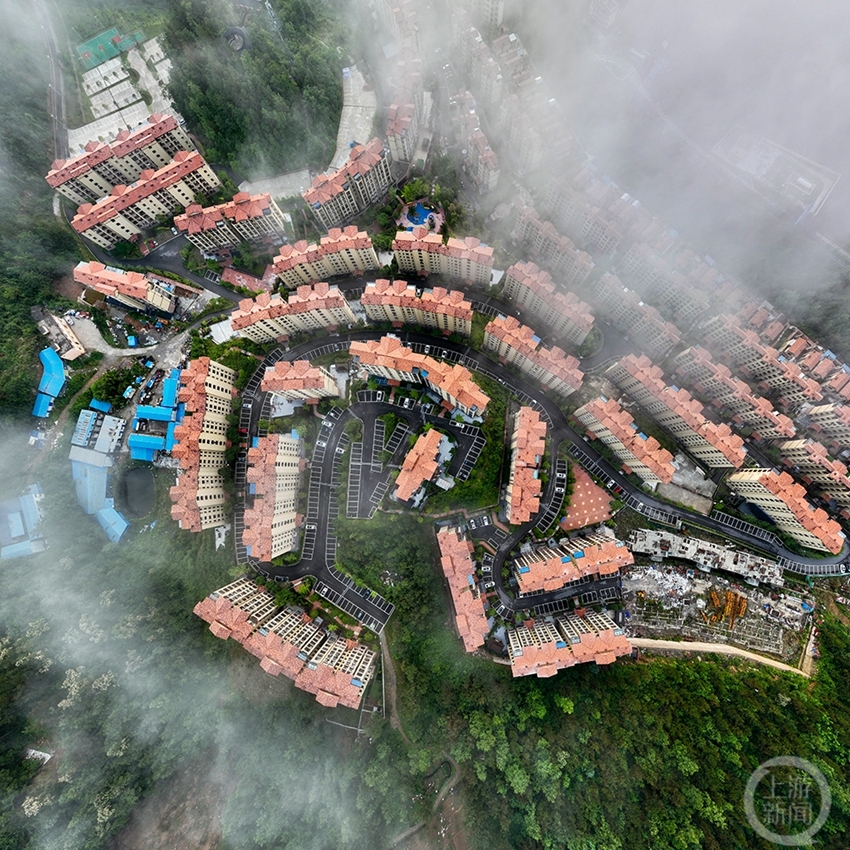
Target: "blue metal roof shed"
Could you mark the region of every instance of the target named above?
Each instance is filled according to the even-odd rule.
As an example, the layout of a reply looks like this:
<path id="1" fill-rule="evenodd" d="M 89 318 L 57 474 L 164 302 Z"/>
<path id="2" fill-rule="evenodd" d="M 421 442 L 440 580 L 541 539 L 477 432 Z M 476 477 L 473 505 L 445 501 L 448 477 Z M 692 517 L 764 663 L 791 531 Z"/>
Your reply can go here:
<path id="1" fill-rule="evenodd" d="M 96 399 L 92 399 L 90 406 L 93 409 L 105 413 L 109 413 L 112 407 L 111 403 L 103 401 Z"/>
<path id="2" fill-rule="evenodd" d="M 158 421 L 170 421 L 174 413 L 173 409 L 166 407 L 155 407 L 147 405 L 137 405 L 136 418 Z"/>
<path id="3" fill-rule="evenodd" d="M 98 511 L 96 515 L 97 520 L 111 542 L 115 543 L 119 542 L 123 534 L 129 526 L 129 522 L 116 509 L 109 507 Z"/>
<path id="4" fill-rule="evenodd" d="M 33 408 L 32 415 L 41 418 L 45 418 L 49 416 L 51 406 L 53 401 L 52 397 L 44 393 L 38 392 Z"/>
<path id="5" fill-rule="evenodd" d="M 44 372 L 39 385 L 39 391 L 54 397 L 58 396 L 62 389 L 65 383 L 65 377 L 64 366 L 59 356 L 53 349 L 48 347 L 43 350 L 39 353 L 39 358 L 44 368 Z"/>

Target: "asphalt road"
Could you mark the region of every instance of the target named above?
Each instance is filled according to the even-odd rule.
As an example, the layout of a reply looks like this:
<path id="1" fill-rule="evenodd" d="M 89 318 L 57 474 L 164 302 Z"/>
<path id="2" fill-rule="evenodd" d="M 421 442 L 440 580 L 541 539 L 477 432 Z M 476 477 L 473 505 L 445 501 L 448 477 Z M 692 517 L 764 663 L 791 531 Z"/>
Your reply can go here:
<path id="1" fill-rule="evenodd" d="M 493 378 L 509 388 L 523 402 L 536 407 L 547 420 L 552 446 L 564 444 L 581 452 L 596 469 L 623 490 L 623 497 L 679 518 L 690 525 L 699 525 L 776 557 L 783 557 L 798 564 L 798 571 L 805 573 L 808 565 L 816 575 L 826 565 L 845 563 L 847 548 L 841 555 L 822 559 L 803 559 L 771 541 L 755 537 L 743 529 L 731 528 L 709 517 L 705 517 L 656 499 L 634 486 L 618 471 L 614 469 L 568 424 L 562 411 L 538 388 L 468 346 L 441 340 L 438 347 L 447 351 L 447 359 L 458 362 Z M 313 468 L 320 470 L 315 487 L 319 497 L 315 502 L 317 513 L 314 519 L 308 516 L 308 525 L 316 526 L 310 556 L 292 567 L 278 568 L 268 564 L 257 565 L 272 577 L 291 579 L 312 575 L 348 604 L 356 605 L 365 615 L 358 618 L 376 625 L 379 632 L 393 610 L 377 594 L 355 587 L 334 569 L 328 548 L 332 535 L 331 514 L 341 509 L 335 502 L 334 463 L 346 423 L 356 415 L 368 420 L 389 411 L 408 422 L 412 431 L 421 421 L 421 412 L 406 410 L 399 405 L 390 405 L 385 401 L 357 402 L 339 415 L 331 427 L 322 425 L 320 438 L 326 445 L 314 453 Z M 595 581 L 583 580 L 553 592 L 536 594 L 517 599 L 510 595 L 504 585 L 502 568 L 513 550 L 528 535 L 539 516 L 502 540 L 494 558 L 492 580 L 504 608 L 512 611 L 534 609 L 538 614 L 555 612 L 566 607 L 568 600 L 578 597 L 583 605 L 619 596 L 620 579 L 616 577 Z M 250 384 L 246 396 L 251 398 L 243 412 L 242 425 L 254 436 L 266 403 L 265 394 L 259 392 L 259 381 L 265 367 L 278 361 L 320 356 L 354 339 L 379 339 L 385 331 L 370 329 L 308 341 L 287 351 L 278 349 L 269 356 Z M 552 451 L 550 475 L 541 500 L 541 515 L 556 496 L 554 491 L 558 483 L 555 475 L 556 453 Z M 426 345 L 434 347 L 434 336 L 417 333 L 401 333 L 403 343 L 420 350 Z"/>
<path id="2" fill-rule="evenodd" d="M 63 77 L 60 64 L 60 55 L 54 30 L 47 10 L 40 0 L 33 0 L 33 6 L 41 28 L 45 44 L 47 58 L 50 68 L 50 81 L 48 89 L 47 99 L 48 113 L 52 121 L 54 155 L 56 159 L 65 159 L 69 156 L 67 125 L 65 111 L 64 90 Z"/>

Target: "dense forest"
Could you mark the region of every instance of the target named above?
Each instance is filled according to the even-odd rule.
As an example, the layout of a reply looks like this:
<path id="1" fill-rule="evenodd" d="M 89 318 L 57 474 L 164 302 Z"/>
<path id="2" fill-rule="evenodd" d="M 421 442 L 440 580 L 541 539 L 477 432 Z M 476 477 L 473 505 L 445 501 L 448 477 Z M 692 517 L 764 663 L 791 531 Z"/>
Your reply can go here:
<path id="1" fill-rule="evenodd" d="M 157 526 L 117 546 L 106 543 L 97 525 L 78 514 L 66 461 L 59 459 L 40 476 L 48 495 L 52 551 L 26 561 L 26 570 L 6 573 L 0 613 L 6 632 L 0 645 L 0 720 L 13 748 L 0 763 L 3 848 L 64 849 L 121 847 L 121 829 L 136 806 L 179 774 L 196 776 L 194 792 L 217 799 L 221 850 L 363 847 L 388 847 L 392 837 L 427 815 L 431 797 L 424 779 L 448 754 L 460 765 L 470 839 L 474 848 L 626 849 L 764 847 L 743 820 L 742 795 L 748 774 L 767 757 L 791 753 L 812 759 L 831 781 L 833 812 L 819 836 L 821 847 L 844 850 L 850 819 L 847 760 L 850 755 L 850 715 L 844 683 L 850 671 L 850 636 L 833 622 L 824 624 L 819 677 L 813 689 L 803 678 L 715 661 L 669 660 L 619 663 L 608 669 L 574 668 L 550 680 L 512 679 L 509 669 L 463 653 L 448 616 L 450 603 L 436 565 L 433 525 L 423 518 L 401 513 L 340 524 L 340 567 L 375 584 L 385 570 L 394 581 L 385 594 L 398 606 L 387 631 L 399 681 L 400 717 L 410 744 L 378 717 L 360 739 L 324 721 L 331 715 L 285 681 L 270 679 L 236 643 L 218 641 L 190 611 L 195 601 L 232 576 L 231 547 L 215 551 L 212 532 L 190 535 L 166 521 L 169 471 L 158 472 Z M 25 744 L 56 753 L 45 768 L 19 759 Z M 172 784 L 172 796 L 190 793 Z"/>
<path id="2" fill-rule="evenodd" d="M 344 16 L 351 3 L 311 2 L 307 0 L 275 0 L 280 28 L 278 33 L 264 11 L 250 16 L 246 24 L 251 47 L 237 54 L 221 39 L 226 29 L 239 22 L 228 4 L 202 0 L 175 0 L 165 33 L 166 51 L 174 63 L 169 88 L 176 107 L 205 144 L 208 160 L 228 165 L 249 177 L 266 176 L 309 166 L 323 170 L 332 159 L 342 105 L 342 66 L 346 64 Z"/>
<path id="3" fill-rule="evenodd" d="M 31 23 L 22 22 L 20 37 L 10 31 L 0 55 L 0 113 L 5 117 L 0 123 L 0 416 L 30 412 L 36 383 L 36 352 L 42 347 L 40 335 L 30 313 L 31 305 L 61 303 L 52 288 L 53 280 L 70 269 L 77 258 L 75 243 L 67 227 L 52 215 L 50 190 L 43 178 L 50 164 L 52 139 L 44 108 L 48 78 L 42 50 L 33 50 Z M 3 21 L 18 20 L 17 4 L 4 0 L 0 5 Z"/>

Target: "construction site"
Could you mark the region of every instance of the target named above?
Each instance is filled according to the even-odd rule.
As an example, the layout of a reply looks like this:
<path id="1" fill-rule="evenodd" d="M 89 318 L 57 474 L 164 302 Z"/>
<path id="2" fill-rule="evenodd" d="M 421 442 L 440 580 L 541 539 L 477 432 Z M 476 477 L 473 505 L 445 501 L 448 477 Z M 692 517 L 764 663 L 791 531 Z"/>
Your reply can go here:
<path id="1" fill-rule="evenodd" d="M 683 566 L 649 564 L 633 566 L 623 573 L 622 582 L 628 636 L 665 638 L 680 637 L 691 640 L 733 644 L 757 652 L 768 653 L 788 663 L 795 663 L 801 651 L 814 608 L 814 600 L 794 594 L 754 587 Z"/>

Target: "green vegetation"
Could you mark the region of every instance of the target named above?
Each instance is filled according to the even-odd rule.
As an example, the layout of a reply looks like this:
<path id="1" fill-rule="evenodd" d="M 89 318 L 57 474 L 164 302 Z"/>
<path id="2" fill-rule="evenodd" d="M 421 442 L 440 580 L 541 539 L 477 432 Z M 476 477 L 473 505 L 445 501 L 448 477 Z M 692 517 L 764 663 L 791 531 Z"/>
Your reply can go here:
<path id="1" fill-rule="evenodd" d="M 507 407 L 508 393 L 501 385 L 477 373 L 476 381 L 491 399 L 481 426 L 486 443 L 467 481 L 458 481 L 455 487 L 447 491 L 440 490 L 434 485 L 428 485 L 431 491 L 426 506 L 429 513 L 437 513 L 458 508 L 473 510 L 493 505 L 498 502 L 502 468 L 505 451 L 505 420 Z"/>
<path id="2" fill-rule="evenodd" d="M 341 59 L 335 47 L 347 44 L 343 22 L 350 3 L 309 3 L 304 0 L 276 0 L 275 5 L 282 28 L 279 36 L 264 12 L 250 16 L 250 49 L 237 54 L 221 39 L 226 28 L 239 25 L 240 19 L 235 6 L 204 0 L 177 0 L 163 36 L 167 53 L 173 62 L 169 88 L 176 107 L 205 144 L 208 159 L 227 164 L 251 176 L 268 175 L 310 166 L 325 168 L 334 150 L 342 102 Z"/>

